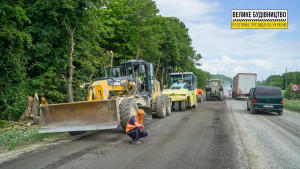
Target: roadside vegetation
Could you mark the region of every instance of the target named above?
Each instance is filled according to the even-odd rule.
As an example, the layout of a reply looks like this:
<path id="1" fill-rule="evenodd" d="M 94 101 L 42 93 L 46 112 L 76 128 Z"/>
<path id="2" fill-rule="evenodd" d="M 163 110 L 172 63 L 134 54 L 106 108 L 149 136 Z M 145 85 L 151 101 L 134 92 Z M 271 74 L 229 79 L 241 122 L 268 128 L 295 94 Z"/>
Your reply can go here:
<path id="1" fill-rule="evenodd" d="M 300 112 L 300 90 L 296 91 L 295 94 L 295 99 L 297 100 L 294 100 L 294 91 L 291 90 L 291 87 L 293 83 L 290 83 L 290 84 L 287 89 L 283 91 L 284 97 L 285 98 L 284 101 L 284 108 L 294 111 Z"/>
<path id="2" fill-rule="evenodd" d="M 300 100 L 294 100 L 296 101 L 292 100 L 285 99 L 284 102 L 284 108 L 294 111 L 300 112 Z"/>
<path id="3" fill-rule="evenodd" d="M 161 16 L 155 2 L 151 0 L 105 0 L 101 1 L 89 0 L 83 1 L 71 0 L 67 1 L 63 0 L 50 1 L 38 0 L 25 1 L 0 1 L 0 68 L 0 119 L 18 121 L 26 106 L 26 95 L 33 96 L 35 92 L 40 96 L 45 97 L 49 103 L 60 103 L 72 101 L 82 101 L 86 97 L 87 89 L 80 89 L 80 84 L 90 82 L 97 78 L 104 76 L 104 66 L 109 67 L 111 63 L 109 59 L 113 58 L 113 66 L 117 66 L 123 61 L 131 59 L 140 58 L 153 63 L 156 77 L 160 81 L 162 86 L 169 82 L 166 75 L 172 72 L 183 71 L 195 72 L 198 82 L 198 87 L 203 89 L 210 74 L 200 69 L 202 56 L 193 49 L 192 42 L 186 25 L 176 17 L 167 17 Z"/>
<path id="4" fill-rule="evenodd" d="M 261 82 L 262 81 L 258 81 L 257 83 L 257 86 L 274 86 L 279 87 L 283 90 L 290 89 L 290 85 L 293 84 L 300 84 L 300 73 L 299 71 L 296 71 L 292 72 L 288 72 L 281 75 L 274 75 L 270 76 L 265 80 Z M 286 79 L 287 81 L 287 86 L 286 83 Z"/>
<path id="5" fill-rule="evenodd" d="M 58 136 L 68 136 L 68 134 L 66 133 L 44 133 L 42 134 L 38 133 L 39 127 L 40 126 L 29 127 L 31 128 L 23 127 L 18 125 L 14 125 L 8 122 L 1 121 L 0 137 L 0 153 L 7 151 L 17 149 L 15 148 L 20 147 L 28 145 L 39 142 L 46 141 L 49 139 L 54 138 L 58 138 Z M 8 127 L 12 127 L 8 129 L 2 129 Z"/>

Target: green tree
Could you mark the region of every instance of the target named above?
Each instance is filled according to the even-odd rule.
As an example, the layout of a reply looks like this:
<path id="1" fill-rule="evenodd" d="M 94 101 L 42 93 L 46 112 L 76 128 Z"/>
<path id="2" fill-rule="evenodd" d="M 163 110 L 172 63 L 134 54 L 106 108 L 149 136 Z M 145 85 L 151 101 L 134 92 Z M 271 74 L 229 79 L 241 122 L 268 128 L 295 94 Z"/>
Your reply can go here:
<path id="1" fill-rule="evenodd" d="M 136 33 L 135 37 L 137 37 L 137 43 L 136 58 L 139 58 L 142 53 L 143 46 L 144 47 L 149 45 L 149 43 L 142 43 L 145 42 L 150 42 L 149 39 L 156 41 L 155 40 L 155 35 L 157 35 L 155 30 L 159 30 L 160 29 L 160 25 L 156 17 L 159 11 L 156 6 L 155 2 L 152 0 L 130 0 L 132 1 L 128 1 L 129 7 L 131 7 L 133 11 L 133 12 L 129 14 L 129 18 L 132 22 L 134 26 L 136 31 L 135 33 Z"/>
<path id="2" fill-rule="evenodd" d="M 163 85 L 163 76 L 167 72 L 171 72 L 175 71 L 175 68 L 180 67 L 186 70 L 195 68 L 195 64 L 194 58 L 197 57 L 191 45 L 191 39 L 188 33 L 188 29 L 185 27 L 184 23 L 177 18 L 173 17 L 163 17 L 163 23 L 162 21 L 163 31 L 161 50 L 162 54 L 154 59 L 158 62 L 154 65 L 156 65 L 156 76 L 161 77 L 161 82 Z M 198 55 L 199 61 L 200 56 L 202 55 Z"/>
<path id="3" fill-rule="evenodd" d="M 23 31 L 23 26 L 30 23 L 30 21 L 26 15 L 24 8 L 23 1 L 16 1 L 4 0 L 0 2 L 0 19 L 1 23 L 0 28 L 0 114 L 1 118 L 11 120 L 17 120 L 19 116 L 24 110 L 25 106 L 26 92 L 26 86 L 25 82 L 26 76 L 26 71 L 25 65 L 28 59 L 24 54 L 25 53 L 25 49 L 31 47 L 31 35 Z"/>
<path id="4" fill-rule="evenodd" d="M 158 12 L 154 1 L 150 0 L 107 0 L 103 2 L 105 7 L 106 8 L 101 9 L 101 20 L 99 20 L 103 28 L 102 36 L 103 38 L 102 45 L 106 51 L 113 51 L 114 55 L 114 62 L 117 66 L 121 61 L 128 60 L 134 58 L 143 58 L 147 60 L 150 56 L 154 56 L 158 53 L 159 45 L 161 40 L 160 35 L 161 35 L 160 30 L 161 21 L 160 17 L 156 16 Z"/>
<path id="5" fill-rule="evenodd" d="M 26 27 L 26 31 L 32 35 L 33 39 L 34 48 L 27 51 L 27 53 L 30 57 L 28 64 L 28 75 L 31 80 L 31 92 L 38 91 L 41 95 L 46 97 L 50 103 L 57 102 L 73 101 L 73 84 L 75 84 L 75 94 L 80 95 L 79 83 L 88 81 L 90 76 L 97 76 L 101 74 L 100 67 L 107 62 L 106 56 L 103 54 L 103 50 L 100 46 L 101 38 L 100 34 L 102 30 L 101 25 L 98 21 L 100 20 L 100 8 L 102 4 L 91 1 L 72 1 L 64 0 L 50 1 L 38 0 L 28 4 L 27 12 L 29 17 L 33 23 Z"/>

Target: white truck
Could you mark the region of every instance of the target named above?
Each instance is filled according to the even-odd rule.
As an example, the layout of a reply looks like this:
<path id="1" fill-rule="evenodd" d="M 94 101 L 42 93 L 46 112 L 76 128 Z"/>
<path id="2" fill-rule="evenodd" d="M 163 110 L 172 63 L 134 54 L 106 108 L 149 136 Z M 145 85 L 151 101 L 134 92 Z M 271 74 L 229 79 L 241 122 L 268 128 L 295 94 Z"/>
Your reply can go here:
<path id="1" fill-rule="evenodd" d="M 238 73 L 233 79 L 232 94 L 232 98 L 237 98 L 235 99 L 241 98 L 245 98 L 247 93 L 249 93 L 250 89 L 256 87 L 257 75 L 256 73 Z"/>

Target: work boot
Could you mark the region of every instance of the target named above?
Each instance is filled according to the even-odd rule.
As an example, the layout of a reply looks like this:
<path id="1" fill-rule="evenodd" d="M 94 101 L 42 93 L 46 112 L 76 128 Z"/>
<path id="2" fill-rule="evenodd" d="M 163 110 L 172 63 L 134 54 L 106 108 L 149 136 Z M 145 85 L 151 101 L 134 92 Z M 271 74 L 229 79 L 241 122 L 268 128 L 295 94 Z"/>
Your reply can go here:
<path id="1" fill-rule="evenodd" d="M 139 141 L 132 141 L 132 144 L 141 144 L 143 142 Z"/>

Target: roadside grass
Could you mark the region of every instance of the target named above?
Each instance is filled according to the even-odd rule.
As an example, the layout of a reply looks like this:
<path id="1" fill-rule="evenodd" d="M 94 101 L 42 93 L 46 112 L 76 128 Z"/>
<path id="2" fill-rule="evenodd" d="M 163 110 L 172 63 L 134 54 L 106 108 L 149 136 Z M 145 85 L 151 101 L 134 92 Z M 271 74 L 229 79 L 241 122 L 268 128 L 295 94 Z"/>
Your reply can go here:
<path id="1" fill-rule="evenodd" d="M 296 101 L 292 100 L 284 99 L 284 108 L 288 109 L 293 111 L 300 112 L 300 100 L 294 100 Z"/>
<path id="2" fill-rule="evenodd" d="M 18 147 L 23 146 L 29 145 L 34 143 L 43 141 L 50 138 L 54 138 L 59 136 L 66 135 L 66 133 L 38 133 L 39 127 L 40 126 L 31 127 L 27 128 L 27 127 L 18 126 L 14 126 L 13 128 L 6 130 L 0 132 L 0 153 L 3 152 L 12 150 Z"/>
<path id="3" fill-rule="evenodd" d="M 7 122 L 8 121 L 1 120 L 0 123 L 0 129 L 11 127 L 11 123 Z"/>

